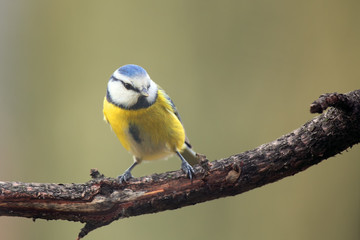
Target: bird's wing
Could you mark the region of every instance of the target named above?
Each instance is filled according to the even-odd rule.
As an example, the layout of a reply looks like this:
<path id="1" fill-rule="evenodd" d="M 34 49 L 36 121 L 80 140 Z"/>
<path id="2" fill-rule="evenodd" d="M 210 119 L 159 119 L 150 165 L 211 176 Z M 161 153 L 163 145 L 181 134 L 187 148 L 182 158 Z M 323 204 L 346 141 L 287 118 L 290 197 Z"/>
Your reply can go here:
<path id="1" fill-rule="evenodd" d="M 180 116 L 175 105 L 171 99 L 166 93 L 164 90 L 159 87 L 159 88 L 162 92 L 164 96 L 169 102 L 172 108 L 173 113 L 174 113 L 181 123 L 182 124 L 183 124 Z M 189 148 L 193 148 L 192 147 L 187 136 L 185 136 L 185 143 Z"/>

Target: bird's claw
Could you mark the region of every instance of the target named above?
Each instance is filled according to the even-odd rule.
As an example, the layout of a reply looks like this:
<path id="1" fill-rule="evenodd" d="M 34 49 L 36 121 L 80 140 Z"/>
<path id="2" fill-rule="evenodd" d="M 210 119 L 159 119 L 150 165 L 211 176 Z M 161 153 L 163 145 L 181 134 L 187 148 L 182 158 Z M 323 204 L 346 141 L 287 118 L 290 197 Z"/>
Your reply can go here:
<path id="1" fill-rule="evenodd" d="M 183 161 L 181 166 L 182 170 L 186 173 L 190 180 L 192 180 L 194 174 L 194 170 L 193 168 L 188 162 L 184 161 Z"/>
<path id="2" fill-rule="evenodd" d="M 128 182 L 129 179 L 133 178 L 133 177 L 130 171 L 126 171 L 121 175 L 117 177 L 117 178 L 120 184 L 122 184 Z"/>

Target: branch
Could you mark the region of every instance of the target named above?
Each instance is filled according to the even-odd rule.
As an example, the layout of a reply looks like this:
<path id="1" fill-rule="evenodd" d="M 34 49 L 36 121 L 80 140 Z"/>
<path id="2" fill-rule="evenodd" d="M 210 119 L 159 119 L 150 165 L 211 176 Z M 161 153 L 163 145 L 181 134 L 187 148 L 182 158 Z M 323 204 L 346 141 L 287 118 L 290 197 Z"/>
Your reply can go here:
<path id="1" fill-rule="evenodd" d="M 323 114 L 318 116 L 292 132 L 270 143 L 264 144 L 252 150 L 237 154 L 224 159 L 208 162 L 204 156 L 200 156 L 201 161 L 199 165 L 195 166 L 195 177 L 191 182 L 180 170 L 133 179 L 128 184 L 120 184 L 114 179 L 105 177 L 95 170 L 91 174 L 93 179 L 83 184 L 59 184 L 8 182 L 0 182 L 0 216 L 13 216 L 48 219 L 58 219 L 85 222 L 85 226 L 78 235 L 79 240 L 91 231 L 99 227 L 109 224 L 115 220 L 123 218 L 178 208 L 232 195 L 236 195 L 295 174 L 330 157 L 342 152 L 360 141 L 360 89 L 346 94 L 331 93 L 323 95 L 310 106 L 311 113 L 320 113 L 329 107 L 333 107 Z"/>

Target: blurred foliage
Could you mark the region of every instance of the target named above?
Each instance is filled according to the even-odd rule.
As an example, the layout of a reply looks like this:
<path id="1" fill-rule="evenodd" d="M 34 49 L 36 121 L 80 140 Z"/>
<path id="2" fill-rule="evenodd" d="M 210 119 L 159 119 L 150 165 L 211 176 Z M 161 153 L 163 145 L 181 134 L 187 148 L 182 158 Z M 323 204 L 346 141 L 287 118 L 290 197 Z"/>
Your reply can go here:
<path id="1" fill-rule="evenodd" d="M 66 1 L 15 0 L 0 2 L 0 167 L 1 180 L 35 182 L 83 182 L 89 180 L 89 169 L 97 168 L 106 175 L 115 177 L 124 171 L 132 161 L 102 118 L 102 102 L 108 79 L 115 69 L 127 63 L 134 63 L 145 67 L 153 80 L 163 87 L 176 103 L 195 150 L 205 154 L 212 160 L 247 150 L 274 139 L 297 128 L 314 116 L 309 114 L 309 104 L 321 94 L 327 92 L 346 92 L 359 88 L 360 76 L 359 62 L 360 54 L 360 1 L 344 0 L 287 1 L 283 0 L 267 1 Z M 91 233 L 86 239 L 186 239 L 329 239 L 360 239 L 360 204 L 359 145 L 350 150 L 292 177 L 238 196 L 213 201 L 177 210 L 125 219 Z M 2 217 L 0 223 L 1 239 L 74 239 L 82 225 L 63 221 L 49 221 Z M 174 157 L 168 160 L 142 164 L 132 172 L 137 176 L 179 169 L 180 161 Z"/>

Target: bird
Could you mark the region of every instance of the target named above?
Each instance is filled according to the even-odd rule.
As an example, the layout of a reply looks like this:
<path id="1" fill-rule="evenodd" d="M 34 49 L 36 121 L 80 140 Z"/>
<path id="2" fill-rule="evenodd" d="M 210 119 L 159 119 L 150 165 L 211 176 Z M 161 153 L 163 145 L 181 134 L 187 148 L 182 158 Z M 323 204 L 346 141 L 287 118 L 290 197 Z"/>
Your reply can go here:
<path id="1" fill-rule="evenodd" d="M 143 161 L 147 161 L 166 158 L 175 154 L 181 159 L 181 168 L 186 174 L 191 181 L 194 175 L 194 169 L 189 163 L 195 164 L 197 161 L 196 153 L 193 149 L 187 137 L 179 114 L 173 102 L 163 89 L 152 80 L 146 70 L 140 66 L 133 64 L 127 64 L 115 70 L 108 81 L 106 93 L 103 104 L 103 109 L 104 119 L 111 127 L 117 136 L 124 148 L 133 155 L 133 163 L 123 174 L 117 177 L 120 183 L 128 182 L 133 177 L 131 172 L 134 167 Z M 187 161 L 184 156 L 189 160 Z"/>

